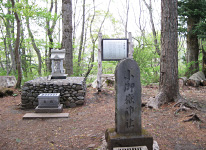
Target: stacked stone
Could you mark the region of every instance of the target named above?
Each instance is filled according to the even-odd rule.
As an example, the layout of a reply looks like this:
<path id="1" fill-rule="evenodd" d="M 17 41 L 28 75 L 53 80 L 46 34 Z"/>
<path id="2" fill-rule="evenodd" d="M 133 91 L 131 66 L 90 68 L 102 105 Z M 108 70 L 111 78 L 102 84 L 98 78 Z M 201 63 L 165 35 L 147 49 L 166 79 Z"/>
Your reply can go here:
<path id="1" fill-rule="evenodd" d="M 86 84 L 84 80 L 84 77 L 69 77 L 66 79 L 57 79 L 47 80 L 47 77 L 41 77 L 36 79 L 25 82 L 25 83 L 22 87 L 21 101 L 23 109 L 24 108 L 35 108 L 38 104 L 38 100 L 37 98 L 39 94 L 44 93 L 60 93 L 60 103 L 64 105 L 66 107 L 75 107 L 78 105 L 83 105 L 84 103 L 84 99 L 86 91 Z"/>

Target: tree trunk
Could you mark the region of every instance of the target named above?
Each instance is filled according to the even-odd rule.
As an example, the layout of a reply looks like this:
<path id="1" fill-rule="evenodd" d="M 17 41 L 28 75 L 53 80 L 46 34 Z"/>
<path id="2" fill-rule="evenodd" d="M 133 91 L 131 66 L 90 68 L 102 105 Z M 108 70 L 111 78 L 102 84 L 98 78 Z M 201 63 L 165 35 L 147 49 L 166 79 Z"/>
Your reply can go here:
<path id="1" fill-rule="evenodd" d="M 127 28 L 128 30 L 128 26 L 129 12 L 129 8 L 130 4 L 129 6 L 129 0 L 126 0 L 126 7 L 127 11 L 126 9 L 126 15 L 125 28 L 125 38 L 127 38 L 128 31 Z"/>
<path id="2" fill-rule="evenodd" d="M 0 57 L 0 61 L 1 59 L 0 64 L 0 68 L 2 68 L 2 70 L 5 70 L 4 65 L 3 66 L 1 55 Z"/>
<path id="3" fill-rule="evenodd" d="M 15 55 L 17 66 L 18 73 L 18 77 L 17 81 L 16 88 L 21 88 L 21 81 L 22 77 L 21 66 L 19 54 L 19 50 L 20 38 L 20 20 L 18 15 L 16 11 L 14 11 L 15 17 L 17 24 L 17 33 L 15 45 Z M 12 4 L 12 7 L 14 10 L 15 6 L 14 0 L 11 0 Z"/>
<path id="4" fill-rule="evenodd" d="M 203 53 L 202 62 L 202 71 L 204 74 L 206 78 L 206 53 L 203 47 L 203 44 L 202 47 L 202 55 Z"/>
<path id="5" fill-rule="evenodd" d="M 80 69 L 80 65 L 82 57 L 82 51 L 83 47 L 82 49 L 83 45 L 84 32 L 85 20 L 85 0 L 83 0 L 83 14 L 82 18 L 83 16 L 82 23 L 82 29 L 80 43 L 79 49 L 78 60 L 78 72 Z"/>
<path id="6" fill-rule="evenodd" d="M 11 42 L 12 44 L 11 37 L 11 29 L 12 31 L 14 30 L 11 25 L 11 21 L 10 23 L 11 20 L 14 21 L 13 19 L 6 18 L 8 19 L 6 19 L 7 21 L 6 25 L 5 23 L 6 27 L 6 36 L 8 43 L 8 47 L 10 52 L 11 58 L 11 64 L 12 68 L 11 69 L 8 73 L 9 74 L 12 69 L 15 73 L 16 71 L 16 66 L 17 68 L 15 60 L 14 51 L 12 47 L 12 46 Z M 11 13 L 10 8 L 8 8 L 8 12 L 7 16 L 8 14 L 10 17 Z M 9 0 L 8 0 L 8 4 L 9 2 Z"/>
<path id="7" fill-rule="evenodd" d="M 51 51 L 53 48 L 53 36 L 52 38 L 53 34 L 53 33 L 56 23 L 57 20 L 55 19 L 53 19 L 52 25 L 50 28 L 50 19 L 47 19 L 47 33 L 49 40 L 49 52 L 48 57 L 50 58 L 51 56 Z M 57 0 L 55 0 L 55 13 L 57 19 Z M 52 13 L 53 5 L 53 0 L 51 0 L 51 4 L 49 12 Z M 49 68 L 48 68 L 51 73 L 51 60 L 52 59 L 48 59 L 49 64 L 48 65 Z"/>
<path id="8" fill-rule="evenodd" d="M 24 37 L 24 29 L 22 25 L 22 20 L 21 22 L 21 42 L 20 46 L 22 50 L 21 59 L 22 69 L 25 74 L 26 78 L 27 76 L 27 69 L 28 65 L 27 67 L 26 56 L 25 42 Z"/>
<path id="9" fill-rule="evenodd" d="M 160 61 L 160 83 L 159 87 L 160 89 L 158 94 L 155 99 L 155 100 L 157 107 L 161 106 L 161 105 L 166 103 L 175 101 L 179 98 L 180 94 L 179 94 L 178 73 L 178 48 L 177 50 L 178 40 L 177 27 L 178 23 L 177 4 L 177 0 L 162 0 L 161 3 L 161 47 L 162 49 Z"/>
<path id="10" fill-rule="evenodd" d="M 192 31 L 192 29 L 193 31 L 196 25 L 199 21 L 199 19 L 197 18 L 193 18 L 195 17 L 188 16 L 187 23 L 187 58 L 189 66 L 188 70 L 186 74 L 188 75 L 186 76 L 189 76 L 199 71 L 199 64 L 198 60 L 199 52 L 199 47 L 198 38 L 197 34 Z"/>
<path id="11" fill-rule="evenodd" d="M 41 55 L 40 51 L 36 45 L 33 34 L 32 33 L 30 27 L 29 18 L 30 17 L 26 16 L 26 22 L 29 35 L 30 39 L 31 37 L 32 45 L 37 54 L 38 60 L 38 73 L 41 77 L 41 73 L 42 65 L 41 63 L 42 63 Z M 28 6 L 28 0 L 26 2 Z"/>
<path id="12" fill-rule="evenodd" d="M 7 76 L 9 72 L 9 57 L 7 49 L 6 38 L 3 34 L 3 31 L 1 30 L 3 40 L 4 44 L 4 50 L 6 58 L 6 66 Z M 4 67 L 2 61 L 1 62 L 1 67 L 4 71 Z M 2 60 L 1 56 L 0 55 L 0 60 Z"/>
<path id="13" fill-rule="evenodd" d="M 72 19 L 73 23 L 73 37 L 72 41 L 73 39 L 73 44 L 75 44 L 76 38 L 76 29 L 77 31 L 76 26 L 76 13 L 77 7 L 78 3 L 77 5 L 78 1 L 79 0 L 74 0 L 73 7 L 74 7 L 73 12 L 73 21 Z"/>
<path id="14" fill-rule="evenodd" d="M 66 52 L 65 57 L 65 68 L 66 72 L 70 77 L 73 73 L 73 55 L 72 38 L 72 0 L 62 0 L 62 32 L 63 30 L 62 39 L 62 48 L 65 49 Z"/>
<path id="15" fill-rule="evenodd" d="M 41 63 L 42 63 L 40 50 L 38 48 L 36 45 L 33 34 L 32 33 L 30 28 L 29 19 L 30 18 L 26 17 L 26 21 L 27 27 L 29 34 L 30 37 L 32 41 L 32 45 L 37 54 L 38 60 L 38 73 L 41 77 L 41 70 L 42 66 Z"/>

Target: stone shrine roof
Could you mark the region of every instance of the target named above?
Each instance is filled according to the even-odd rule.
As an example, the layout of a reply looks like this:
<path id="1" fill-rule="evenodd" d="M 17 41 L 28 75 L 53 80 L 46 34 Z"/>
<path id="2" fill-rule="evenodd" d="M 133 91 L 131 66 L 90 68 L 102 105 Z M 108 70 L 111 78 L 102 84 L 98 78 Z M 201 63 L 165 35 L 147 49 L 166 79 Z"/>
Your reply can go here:
<path id="1" fill-rule="evenodd" d="M 64 59 L 65 57 L 65 49 L 59 50 L 52 49 L 51 52 L 51 58 L 49 59 Z"/>

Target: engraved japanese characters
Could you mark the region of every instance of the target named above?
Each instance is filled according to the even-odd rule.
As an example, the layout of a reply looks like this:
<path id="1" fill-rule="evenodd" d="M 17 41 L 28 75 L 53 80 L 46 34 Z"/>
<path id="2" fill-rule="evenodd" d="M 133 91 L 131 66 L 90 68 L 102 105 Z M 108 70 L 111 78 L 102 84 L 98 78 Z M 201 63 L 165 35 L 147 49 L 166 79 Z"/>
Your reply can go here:
<path id="1" fill-rule="evenodd" d="M 116 129 L 117 133 L 125 133 L 123 134 L 131 133 L 135 133 L 141 135 L 141 89 L 140 76 L 140 72 L 139 68 L 137 64 L 134 60 L 130 59 L 125 59 L 120 62 L 116 68 L 115 75 L 115 82 L 116 94 L 115 117 Z"/>

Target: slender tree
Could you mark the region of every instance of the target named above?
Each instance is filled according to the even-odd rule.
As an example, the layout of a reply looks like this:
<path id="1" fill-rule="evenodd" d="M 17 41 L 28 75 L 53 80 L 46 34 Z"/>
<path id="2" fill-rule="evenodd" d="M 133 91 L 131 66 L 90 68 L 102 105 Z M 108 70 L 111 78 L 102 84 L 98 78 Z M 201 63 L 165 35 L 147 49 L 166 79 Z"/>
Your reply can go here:
<path id="1" fill-rule="evenodd" d="M 143 0 L 149 12 L 150 18 L 150 22 L 152 27 L 153 39 L 156 51 L 157 54 L 160 55 L 160 50 L 157 38 L 157 34 L 155 28 L 153 18 L 152 5 L 151 0 L 149 0 L 149 4 L 145 2 L 147 1 L 145 0 Z"/>
<path id="2" fill-rule="evenodd" d="M 14 0 L 11 0 L 12 4 L 12 9 L 14 13 L 17 24 L 17 32 L 15 46 L 15 55 L 17 66 L 18 74 L 18 78 L 16 86 L 16 88 L 20 88 L 21 86 L 22 75 L 21 68 L 21 63 L 19 53 L 20 36 L 20 19 L 18 15 L 16 10 L 15 9 L 15 4 Z"/>
<path id="3" fill-rule="evenodd" d="M 90 25 L 90 37 L 92 41 L 92 50 L 89 62 L 88 69 L 85 75 L 86 79 L 87 78 L 91 71 L 94 65 L 93 62 L 94 64 L 94 54 L 96 46 L 97 45 L 95 45 L 98 38 L 98 36 L 94 37 L 93 33 L 92 32 L 92 28 L 96 14 L 95 5 L 95 0 L 93 0 L 93 7 L 94 5 L 93 9 L 94 13 L 91 20 Z M 108 15 L 110 6 L 111 0 L 110 0 L 107 8 L 107 11 L 102 21 L 98 30 L 98 33 L 100 33 L 103 25 L 107 16 Z"/>
<path id="4" fill-rule="evenodd" d="M 120 12 L 118 8 L 118 10 L 119 16 L 121 20 L 123 27 L 124 25 L 124 30 L 125 38 L 127 38 L 128 30 L 128 24 L 129 16 L 130 2 L 131 1 L 127 0 L 125 1 L 126 5 L 126 10 L 122 10 L 122 8 Z M 124 16 L 122 16 L 122 12 L 124 12 L 123 15 L 125 15 L 125 19 Z M 123 7 L 125 5 L 121 2 L 123 1 L 120 1 L 122 4 Z"/>
<path id="5" fill-rule="evenodd" d="M 177 48 L 178 42 L 177 25 L 178 21 L 177 4 L 177 0 L 161 0 L 161 49 L 162 47 L 160 62 L 160 79 L 159 92 L 155 99 L 156 108 L 165 103 L 176 101 L 178 100 L 180 96 L 179 92 L 178 75 L 178 52 Z"/>
<path id="6" fill-rule="evenodd" d="M 78 59 L 78 69 L 80 66 L 81 61 L 82 57 L 83 45 L 84 34 L 85 26 L 85 0 L 83 0 L 83 7 L 82 5 L 83 9 L 82 19 L 83 17 L 82 22 L 82 27 L 81 36 L 80 39 L 81 37 L 80 42 L 79 50 Z"/>
<path id="7" fill-rule="evenodd" d="M 25 74 L 26 78 L 27 76 L 27 67 L 28 69 L 26 58 L 27 60 L 26 51 L 25 39 L 23 38 L 25 38 L 24 34 L 24 30 L 22 20 L 21 21 L 21 36 L 20 47 L 22 51 L 21 52 L 21 59 L 22 69 Z M 24 75 L 23 73 L 22 75 Z"/>
<path id="8" fill-rule="evenodd" d="M 62 48 L 65 49 L 66 53 L 65 58 L 65 68 L 66 72 L 69 76 L 73 74 L 73 57 L 72 36 L 72 0 L 62 0 L 62 33 Z"/>
<path id="9" fill-rule="evenodd" d="M 38 74 L 41 75 L 42 64 L 41 53 L 35 42 L 35 40 L 32 32 L 30 28 L 30 23 L 29 19 L 30 15 L 29 17 L 27 14 L 25 14 L 26 18 L 26 23 L 29 35 L 29 36 L 31 39 L 32 45 L 34 49 L 37 54 L 38 60 Z M 28 1 L 29 0 L 26 0 L 27 7 L 29 8 Z"/>
<path id="10" fill-rule="evenodd" d="M 6 34 L 8 45 L 8 47 L 10 51 L 11 59 L 11 64 L 12 62 L 11 66 L 12 66 L 8 73 L 9 75 L 10 73 L 10 72 L 12 69 L 15 73 L 16 71 L 17 66 L 16 64 L 14 52 L 14 48 L 12 46 L 12 41 L 13 43 L 12 37 L 13 31 L 12 33 L 14 26 L 12 26 L 12 25 L 14 21 L 13 16 L 12 19 L 10 19 L 12 15 L 11 12 L 10 3 L 11 5 L 10 0 L 7 0 L 8 8 L 7 8 L 8 10 L 6 19 L 6 24 L 5 22 L 6 30 Z"/>
<path id="11" fill-rule="evenodd" d="M 7 48 L 7 44 L 6 40 L 7 40 L 6 36 L 4 36 L 3 29 L 1 29 L 1 32 L 4 45 L 4 50 L 6 58 L 6 66 L 7 76 L 9 74 L 9 70 L 10 66 L 9 61 L 9 54 Z M 2 58 L 0 56 L 1 60 L 0 58 L 1 62 L 1 68 L 4 70 L 5 69 L 2 62 Z M 4 18 L 3 19 L 4 21 Z"/>
<path id="12" fill-rule="evenodd" d="M 58 18 L 57 13 L 57 0 L 55 0 L 55 2 L 52 0 L 51 1 L 51 5 L 49 11 L 50 15 L 52 12 L 54 3 L 55 3 L 55 7 L 54 18 L 52 20 L 52 24 L 50 28 L 50 24 L 51 18 L 47 18 L 46 25 L 47 23 L 47 33 L 49 40 L 49 53 L 48 55 L 50 59 L 51 53 L 51 48 L 52 50 L 54 46 L 53 45 L 53 40 L 54 42 L 53 38 L 53 34 L 56 23 Z M 49 58 L 49 63 L 48 65 L 50 73 L 51 71 L 51 61 Z"/>

